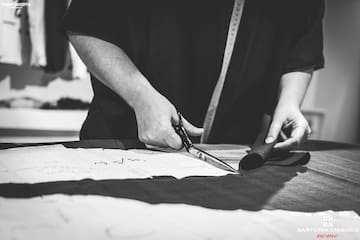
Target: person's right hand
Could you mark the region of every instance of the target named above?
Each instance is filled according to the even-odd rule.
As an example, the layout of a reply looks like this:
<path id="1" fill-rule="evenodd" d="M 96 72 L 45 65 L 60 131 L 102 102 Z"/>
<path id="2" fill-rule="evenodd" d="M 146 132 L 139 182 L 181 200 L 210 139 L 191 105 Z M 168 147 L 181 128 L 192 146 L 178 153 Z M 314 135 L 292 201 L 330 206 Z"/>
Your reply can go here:
<path id="1" fill-rule="evenodd" d="M 177 124 L 179 120 L 176 108 L 163 96 L 159 92 L 147 93 L 145 97 L 144 96 L 140 97 L 138 102 L 135 104 L 134 109 L 136 117 L 138 129 L 138 136 L 141 142 L 152 146 L 169 147 L 175 149 L 182 149 L 182 143 L 181 139 L 174 129 L 172 124 Z M 189 123 L 186 119 L 183 118 L 183 125 L 188 134 L 192 136 L 200 136 L 203 132 L 203 128 L 198 128 Z"/>

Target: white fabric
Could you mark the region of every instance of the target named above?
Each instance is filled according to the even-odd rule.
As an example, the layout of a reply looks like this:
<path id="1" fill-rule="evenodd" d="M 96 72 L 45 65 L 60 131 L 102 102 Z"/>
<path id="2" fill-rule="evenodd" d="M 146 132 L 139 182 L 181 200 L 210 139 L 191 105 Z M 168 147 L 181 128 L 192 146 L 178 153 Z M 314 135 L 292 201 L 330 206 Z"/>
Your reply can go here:
<path id="1" fill-rule="evenodd" d="M 33 66 L 39 67 L 40 66 L 46 66 L 47 62 L 46 55 L 46 46 L 45 23 L 45 8 L 44 10 L 45 4 L 45 0 L 29 0 L 28 12 L 29 20 L 29 26 L 31 43 L 32 47 L 30 63 Z"/>
<path id="2" fill-rule="evenodd" d="M 17 183 L 35 183 L 56 181 L 77 180 L 88 178 L 99 180 L 110 179 L 129 179 L 150 178 L 156 176 L 172 176 L 179 179 L 191 176 L 223 176 L 231 173 L 215 167 L 203 161 L 189 155 L 185 152 L 173 153 L 162 153 L 146 150 L 78 149 L 74 149 L 66 148 L 61 145 L 52 145 L 54 146 L 31 147 L 18 148 L 0 151 L 0 183 L 10 182 Z M 238 167 L 238 162 L 229 162 L 234 167 Z M 246 155 L 245 150 L 241 154 Z"/>
<path id="3" fill-rule="evenodd" d="M 325 239 L 354 240 L 360 238 L 360 217 L 353 211 L 336 212 L 332 211 L 317 212 L 311 213 L 276 210 L 247 211 L 241 209 L 229 211 L 225 210 L 212 209 L 184 204 L 170 204 L 166 203 L 154 204 L 128 199 L 89 195 L 67 195 L 57 194 L 53 195 L 22 199 L 0 198 L 0 235 L 2 240 L 9 240 L 13 239 L 22 240 L 34 239 L 38 240 L 47 239 L 55 240 L 71 239 L 86 240 L 99 239 L 110 240 L 114 239 L 141 240 L 161 240 L 165 239 L 178 240 L 203 240 L 207 239 L 236 240 L 240 239 L 253 240 L 284 240 Z"/>
<path id="4" fill-rule="evenodd" d="M 16 15 L 17 9 L 10 5 L 16 3 L 16 1 L 6 0 L 0 0 L 0 62 L 3 63 L 21 65 L 23 64 L 22 53 L 22 38 L 20 30 L 21 26 L 21 17 Z"/>
<path id="5" fill-rule="evenodd" d="M 69 46 L 70 54 L 72 65 L 72 78 L 75 79 L 82 79 L 86 78 L 88 74 L 87 69 L 85 65 L 79 56 L 74 48 L 70 43 Z"/>

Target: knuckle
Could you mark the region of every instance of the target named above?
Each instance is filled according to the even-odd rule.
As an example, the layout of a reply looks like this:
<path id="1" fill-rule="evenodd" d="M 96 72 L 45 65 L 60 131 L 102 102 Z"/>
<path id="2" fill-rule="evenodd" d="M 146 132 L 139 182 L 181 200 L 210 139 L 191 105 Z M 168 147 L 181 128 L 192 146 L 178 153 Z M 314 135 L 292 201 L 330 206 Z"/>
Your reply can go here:
<path id="1" fill-rule="evenodd" d="M 147 138 L 145 133 L 143 132 L 139 132 L 138 135 L 139 140 L 142 142 L 146 143 L 148 139 Z"/>
<path id="2" fill-rule="evenodd" d="M 145 131 L 142 135 L 142 137 L 146 142 L 150 142 L 154 140 L 154 136 L 153 132 L 148 130 L 149 131 Z"/>
<path id="3" fill-rule="evenodd" d="M 156 136 L 153 132 L 149 132 L 145 135 L 145 139 L 149 142 L 155 142 L 156 140 Z"/>

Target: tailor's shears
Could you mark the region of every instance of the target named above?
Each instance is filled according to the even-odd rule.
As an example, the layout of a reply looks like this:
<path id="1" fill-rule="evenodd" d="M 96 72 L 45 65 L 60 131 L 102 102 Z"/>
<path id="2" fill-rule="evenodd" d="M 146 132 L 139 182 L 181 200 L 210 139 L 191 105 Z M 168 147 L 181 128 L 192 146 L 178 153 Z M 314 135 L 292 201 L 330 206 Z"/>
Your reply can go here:
<path id="1" fill-rule="evenodd" d="M 179 120 L 177 125 L 173 125 L 176 132 L 180 137 L 186 150 L 193 156 L 206 162 L 218 168 L 228 171 L 236 173 L 240 173 L 238 171 L 225 162 L 193 145 L 193 144 L 188 135 L 184 127 L 183 126 L 182 116 L 180 112 L 178 112 L 178 116 Z"/>

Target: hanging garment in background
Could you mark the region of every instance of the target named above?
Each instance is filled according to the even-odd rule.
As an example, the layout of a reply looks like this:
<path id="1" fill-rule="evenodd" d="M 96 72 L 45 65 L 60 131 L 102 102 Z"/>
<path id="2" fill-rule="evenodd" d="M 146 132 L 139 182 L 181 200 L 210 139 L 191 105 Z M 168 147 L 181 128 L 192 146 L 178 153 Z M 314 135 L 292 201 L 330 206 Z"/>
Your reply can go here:
<path id="1" fill-rule="evenodd" d="M 72 44 L 69 44 L 69 48 L 71 61 L 72 69 L 72 78 L 75 79 L 82 79 L 86 78 L 88 74 L 87 69 L 85 65 L 81 59 L 78 55 Z"/>
<path id="2" fill-rule="evenodd" d="M 62 21 L 64 15 L 66 11 L 68 3 L 67 0 L 53 0 L 49 1 L 45 1 L 45 23 L 46 45 L 46 50 L 47 64 L 44 68 L 45 72 L 54 73 L 62 71 L 65 67 L 68 50 L 68 44 L 63 33 L 60 28 Z"/>
<path id="3" fill-rule="evenodd" d="M 46 53 L 46 49 L 45 24 L 45 0 L 29 0 L 29 6 L 27 7 L 29 19 L 29 25 L 31 44 L 32 48 L 31 53 L 30 65 L 37 67 L 45 67 L 47 63 Z"/>
<path id="4" fill-rule="evenodd" d="M 21 9 L 12 7 L 18 2 L 11 0 L 0 0 L 0 62 L 3 63 L 21 65 L 23 64 L 22 51 L 22 45 L 21 22 Z"/>

